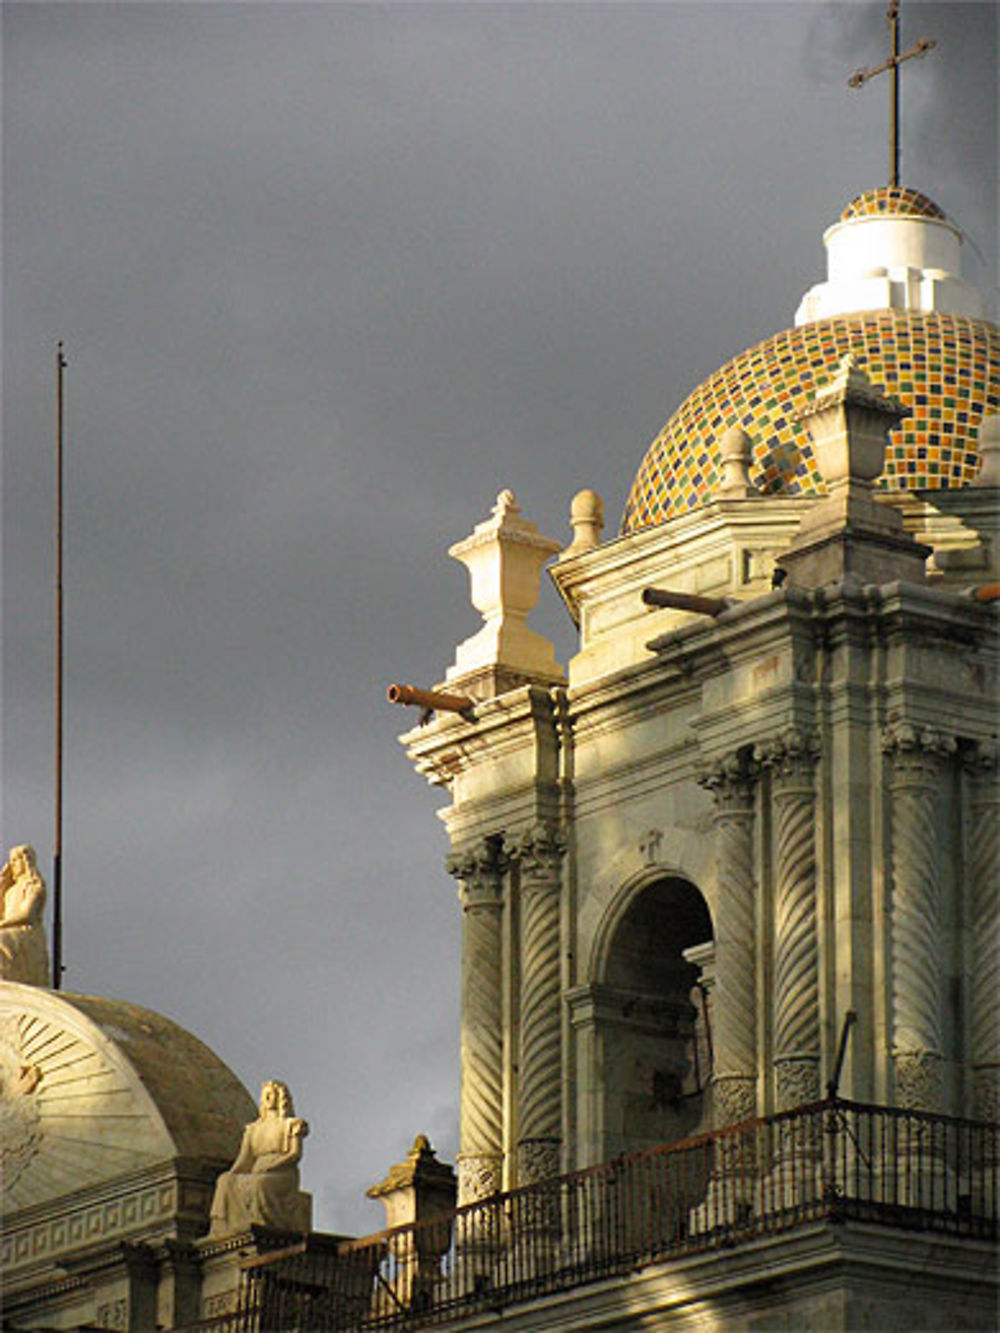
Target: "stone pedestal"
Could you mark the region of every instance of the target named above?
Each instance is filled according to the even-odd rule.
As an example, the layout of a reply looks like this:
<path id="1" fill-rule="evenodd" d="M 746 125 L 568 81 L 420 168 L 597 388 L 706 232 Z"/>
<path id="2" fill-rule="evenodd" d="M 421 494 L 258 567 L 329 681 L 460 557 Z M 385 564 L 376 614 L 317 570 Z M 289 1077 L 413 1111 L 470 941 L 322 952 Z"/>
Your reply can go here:
<path id="1" fill-rule="evenodd" d="M 385 1208 L 387 1228 L 408 1228 L 389 1240 L 389 1249 L 396 1268 L 390 1284 L 394 1299 L 405 1309 L 419 1310 L 432 1304 L 435 1290 L 441 1276 L 440 1261 L 450 1246 L 452 1223 L 449 1214 L 455 1207 L 457 1189 L 455 1173 L 451 1167 L 438 1161 L 426 1135 L 418 1135 L 405 1161 L 390 1168 L 387 1177 L 366 1191 L 368 1197 L 381 1200 Z M 434 1217 L 442 1217 L 440 1225 L 428 1223 Z"/>

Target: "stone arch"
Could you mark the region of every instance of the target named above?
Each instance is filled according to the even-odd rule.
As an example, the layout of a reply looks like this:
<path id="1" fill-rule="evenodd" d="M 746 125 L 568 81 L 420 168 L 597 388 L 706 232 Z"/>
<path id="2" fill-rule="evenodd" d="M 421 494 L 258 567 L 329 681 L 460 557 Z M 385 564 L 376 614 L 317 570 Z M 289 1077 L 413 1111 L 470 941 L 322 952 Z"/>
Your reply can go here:
<path id="1" fill-rule="evenodd" d="M 710 1000 L 713 924 L 706 898 L 689 878 L 668 867 L 652 865 L 631 877 L 616 894 L 595 936 L 588 990 L 594 1031 L 594 1086 L 597 1102 L 598 1156 L 606 1160 L 620 1154 L 678 1140 L 706 1126 L 711 1069 Z"/>

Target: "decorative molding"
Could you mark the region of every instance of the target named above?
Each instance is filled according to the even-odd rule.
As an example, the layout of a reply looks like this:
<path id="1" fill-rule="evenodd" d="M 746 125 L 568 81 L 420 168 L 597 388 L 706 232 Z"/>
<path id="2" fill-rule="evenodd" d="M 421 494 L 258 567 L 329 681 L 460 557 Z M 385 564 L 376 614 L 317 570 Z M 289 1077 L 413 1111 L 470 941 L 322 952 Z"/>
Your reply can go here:
<path id="1" fill-rule="evenodd" d="M 457 1158 L 458 1200 L 459 1206 L 486 1199 L 500 1192 L 502 1185 L 501 1173 L 502 1159 L 500 1155 L 468 1154 L 462 1153 Z"/>
<path id="2" fill-rule="evenodd" d="M 755 747 L 754 760 L 771 774 L 776 786 L 805 781 L 812 789 L 812 774 L 820 752 L 819 736 L 813 731 L 790 726 L 769 741 Z"/>
<path id="3" fill-rule="evenodd" d="M 821 1096 L 819 1058 L 817 1054 L 808 1056 L 777 1057 L 775 1061 L 778 1109 L 785 1110 L 808 1104 L 818 1100 Z"/>
<path id="4" fill-rule="evenodd" d="M 498 909 L 502 903 L 503 893 L 503 876 L 509 863 L 509 859 L 503 848 L 502 834 L 484 838 L 474 848 L 447 857 L 446 864 L 447 872 L 460 881 L 460 898 L 463 910 L 467 912 L 479 909 Z"/>
<path id="5" fill-rule="evenodd" d="M 712 1085 L 713 1105 L 717 1127 L 737 1124 L 756 1116 L 756 1079 L 748 1075 L 719 1073 L 713 1076 Z"/>
<path id="6" fill-rule="evenodd" d="M 896 1100 L 899 1107 L 908 1110 L 921 1110 L 936 1109 L 941 1106 L 943 1078 L 942 1058 L 938 1053 L 926 1050 L 912 1051 L 897 1051 L 893 1052 L 896 1077 Z"/>
<path id="7" fill-rule="evenodd" d="M 43 1137 L 38 1097 L 34 1095 L 42 1078 L 42 1069 L 31 1061 L 24 1048 L 22 1029 L 24 1016 L 6 1018 L 0 1021 L 0 1176 L 5 1192 L 10 1191 L 39 1151 Z"/>
<path id="8" fill-rule="evenodd" d="M 698 783 L 713 794 L 716 801 L 717 815 L 723 813 L 741 813 L 748 808 L 752 810 L 760 767 L 749 745 L 702 763 L 697 779 Z"/>
<path id="9" fill-rule="evenodd" d="M 558 1176 L 561 1170 L 561 1144 L 559 1138 L 525 1138 L 518 1144 L 518 1187 L 525 1186 Z"/>
<path id="10" fill-rule="evenodd" d="M 973 1068 L 973 1115 L 977 1119 L 993 1123 L 1000 1121 L 1000 1063 L 990 1063 Z"/>
<path id="11" fill-rule="evenodd" d="M 0 1249 L 0 1264 L 9 1275 L 14 1269 L 44 1258 L 55 1258 L 75 1249 L 104 1242 L 110 1238 L 123 1238 L 139 1228 L 146 1229 L 174 1216 L 178 1205 L 178 1184 L 176 1180 L 160 1181 L 125 1195 L 109 1199 L 105 1197 L 88 1205 L 65 1209 L 59 1216 L 30 1225 L 14 1226 L 8 1220 Z"/>
<path id="12" fill-rule="evenodd" d="M 882 749 L 893 761 L 892 782 L 896 785 L 913 782 L 935 782 L 939 780 L 940 765 L 956 753 L 957 743 L 954 737 L 934 729 L 903 722 L 893 722 L 885 728 L 882 735 Z"/>
<path id="13" fill-rule="evenodd" d="M 522 889 L 536 887 L 558 887 L 560 880 L 560 864 L 567 847 L 567 837 L 564 831 L 556 825 L 538 822 L 518 837 L 505 842 L 504 849 L 507 856 L 519 862 L 522 874 Z"/>
<path id="14" fill-rule="evenodd" d="M 96 1313 L 96 1323 L 101 1329 L 114 1330 L 125 1330 L 129 1329 L 128 1310 L 128 1297 L 123 1297 L 116 1300 L 103 1303 L 97 1306 Z"/>
<path id="15" fill-rule="evenodd" d="M 238 1288 L 234 1287 L 227 1290 L 207 1296 L 202 1303 L 202 1317 L 207 1319 L 226 1315 L 237 1311 L 239 1294 Z"/>

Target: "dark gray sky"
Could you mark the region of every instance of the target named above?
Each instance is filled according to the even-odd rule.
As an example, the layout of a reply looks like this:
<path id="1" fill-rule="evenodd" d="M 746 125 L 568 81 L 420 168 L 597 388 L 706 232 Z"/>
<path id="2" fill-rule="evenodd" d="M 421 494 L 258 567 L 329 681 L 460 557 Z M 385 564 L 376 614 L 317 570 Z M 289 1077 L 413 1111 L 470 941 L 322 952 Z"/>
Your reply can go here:
<path id="1" fill-rule="evenodd" d="M 424 1131 L 448 1159 L 456 1152 L 458 911 L 435 810 L 444 800 L 411 771 L 394 737 L 414 718 L 382 702 L 388 681 L 435 682 L 477 624 L 462 569 L 445 555 L 509 485 L 544 533 L 569 541 L 568 500 L 583 485 L 603 493 L 612 529 L 647 444 L 688 391 L 732 354 L 790 323 L 801 293 L 825 274 L 821 235 L 852 196 L 887 180 L 887 86 L 847 90 L 847 74 L 884 56 L 884 4 L 56 4 L 3 4 L 3 845 L 31 841 L 51 867 L 53 364 L 56 338 L 68 346 L 65 853 L 67 989 L 123 997 L 161 1010 L 206 1039 L 254 1090 L 264 1076 L 286 1078 L 312 1128 L 303 1168 L 322 1228 L 373 1231 L 383 1215 L 362 1193 Z M 904 4 L 904 44 L 933 35 L 940 48 L 905 75 L 903 181 L 931 194 L 973 239 L 968 273 L 985 288 L 996 282 L 997 12 L 992 4 Z M 572 630 L 548 585 L 534 622 L 568 655 Z"/>

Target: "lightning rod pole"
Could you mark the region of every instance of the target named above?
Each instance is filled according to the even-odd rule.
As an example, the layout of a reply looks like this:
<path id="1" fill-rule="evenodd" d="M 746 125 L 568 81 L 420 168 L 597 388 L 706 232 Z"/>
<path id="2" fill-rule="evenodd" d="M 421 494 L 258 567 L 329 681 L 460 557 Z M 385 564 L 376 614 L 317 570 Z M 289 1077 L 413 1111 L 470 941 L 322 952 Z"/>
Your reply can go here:
<path id="1" fill-rule="evenodd" d="M 64 373 L 67 363 L 63 353 L 63 343 L 60 339 L 57 345 L 56 368 L 56 426 L 57 446 L 56 469 L 55 638 L 55 762 L 54 817 L 52 985 L 55 990 L 60 990 L 63 970 L 62 955 L 62 825 L 63 711 L 63 447 L 64 425 Z"/>

